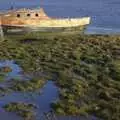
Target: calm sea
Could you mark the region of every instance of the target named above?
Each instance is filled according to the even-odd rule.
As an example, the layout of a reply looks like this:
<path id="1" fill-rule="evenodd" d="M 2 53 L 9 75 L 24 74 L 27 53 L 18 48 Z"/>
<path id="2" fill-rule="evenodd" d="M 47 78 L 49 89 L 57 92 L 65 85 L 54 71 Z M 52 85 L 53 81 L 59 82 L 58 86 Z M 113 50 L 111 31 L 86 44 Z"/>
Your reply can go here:
<path id="1" fill-rule="evenodd" d="M 49 16 L 62 17 L 75 17 L 90 16 L 92 17 L 92 21 L 91 25 L 88 26 L 87 32 L 92 33 L 120 33 L 120 0 L 0 0 L 0 10 L 7 9 L 8 9 L 12 6 L 14 6 L 16 8 L 26 7 L 30 8 L 34 7 L 38 7 L 42 6 L 48 14 Z"/>

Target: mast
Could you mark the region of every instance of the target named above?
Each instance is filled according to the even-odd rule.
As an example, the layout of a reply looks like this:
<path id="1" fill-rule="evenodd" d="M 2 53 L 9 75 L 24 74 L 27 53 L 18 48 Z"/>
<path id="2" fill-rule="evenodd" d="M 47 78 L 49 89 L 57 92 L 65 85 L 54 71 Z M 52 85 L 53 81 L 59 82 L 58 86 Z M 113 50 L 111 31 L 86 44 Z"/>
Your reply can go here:
<path id="1" fill-rule="evenodd" d="M 40 0 L 40 8 L 43 8 L 43 2 L 44 1 Z"/>

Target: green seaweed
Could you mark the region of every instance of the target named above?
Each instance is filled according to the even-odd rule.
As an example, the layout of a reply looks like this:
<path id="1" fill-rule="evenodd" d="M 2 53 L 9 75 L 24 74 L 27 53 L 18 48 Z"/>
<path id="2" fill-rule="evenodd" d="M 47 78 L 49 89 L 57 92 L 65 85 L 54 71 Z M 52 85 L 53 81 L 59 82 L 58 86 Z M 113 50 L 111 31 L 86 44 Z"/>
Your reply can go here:
<path id="1" fill-rule="evenodd" d="M 30 80 L 26 81 L 28 80 L 24 81 L 26 80 L 12 80 L 12 84 L 9 89 L 11 89 L 13 91 L 27 92 L 30 92 L 31 90 L 31 92 L 34 91 L 35 91 L 41 88 L 41 86 L 42 88 L 45 83 L 45 80 L 43 79 L 37 80 L 39 79 L 34 79 Z"/>
<path id="2" fill-rule="evenodd" d="M 5 73 L 12 72 L 12 70 L 9 66 L 5 66 L 0 68 L 0 72 Z"/>
<path id="3" fill-rule="evenodd" d="M 56 113 L 67 115 L 85 115 L 92 114 L 105 120 L 120 120 L 120 101 L 119 103 L 120 95 L 120 36 L 104 35 L 80 35 L 58 36 L 60 35 L 52 37 L 39 37 L 35 39 L 34 38 L 30 39 L 25 37 L 26 38 L 11 39 L 0 42 L 0 59 L 4 60 L 14 60 L 23 68 L 26 73 L 30 73 L 43 72 L 51 75 L 51 79 L 55 75 L 55 79 L 56 84 L 59 88 L 59 93 L 60 99 L 51 105 Z M 30 82 L 18 81 L 19 85 L 15 81 L 13 85 L 14 89 L 12 90 L 22 90 L 24 91 L 36 89 Z M 35 82 L 34 86 L 38 83 Z M 24 86 L 22 82 L 26 84 Z M 30 88 L 25 86 L 29 86 L 30 84 Z"/>
<path id="4" fill-rule="evenodd" d="M 4 109 L 9 112 L 14 112 L 24 118 L 25 118 L 25 120 L 35 119 L 34 118 L 35 114 L 33 110 L 37 107 L 36 106 L 32 104 L 26 103 L 20 103 L 12 102 L 14 103 L 5 104 L 7 105 L 3 106 Z"/>

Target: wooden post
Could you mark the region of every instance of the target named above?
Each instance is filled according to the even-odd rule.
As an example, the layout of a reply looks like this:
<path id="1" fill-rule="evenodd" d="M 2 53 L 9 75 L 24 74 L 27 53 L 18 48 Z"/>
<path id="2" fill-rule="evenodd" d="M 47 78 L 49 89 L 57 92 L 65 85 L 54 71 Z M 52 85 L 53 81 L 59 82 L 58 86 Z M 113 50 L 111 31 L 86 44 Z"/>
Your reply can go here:
<path id="1" fill-rule="evenodd" d="M 4 40 L 4 34 L 2 26 L 2 19 L 0 15 L 0 37 L 3 42 Z"/>

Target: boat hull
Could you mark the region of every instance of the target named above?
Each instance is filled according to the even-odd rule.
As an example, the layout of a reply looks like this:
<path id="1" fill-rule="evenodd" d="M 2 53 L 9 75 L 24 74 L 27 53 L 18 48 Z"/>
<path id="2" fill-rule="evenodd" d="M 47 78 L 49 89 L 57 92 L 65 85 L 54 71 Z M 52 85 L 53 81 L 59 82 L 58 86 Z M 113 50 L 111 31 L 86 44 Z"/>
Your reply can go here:
<path id="1" fill-rule="evenodd" d="M 86 26 L 81 26 L 67 27 L 24 27 L 14 26 L 10 26 L 2 25 L 2 27 L 4 34 L 21 34 L 19 33 L 24 34 L 33 32 L 46 33 L 67 33 L 65 32 L 69 33 L 74 32 L 79 32 L 80 33 L 84 31 L 85 27 Z"/>

